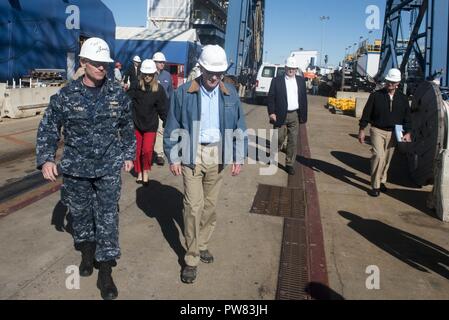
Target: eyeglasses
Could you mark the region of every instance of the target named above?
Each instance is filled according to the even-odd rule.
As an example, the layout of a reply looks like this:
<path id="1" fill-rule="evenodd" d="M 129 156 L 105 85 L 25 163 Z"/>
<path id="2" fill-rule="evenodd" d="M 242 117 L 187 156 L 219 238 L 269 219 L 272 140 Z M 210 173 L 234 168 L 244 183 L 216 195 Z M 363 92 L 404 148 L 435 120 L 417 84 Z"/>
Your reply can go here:
<path id="1" fill-rule="evenodd" d="M 105 69 L 107 68 L 109 64 L 105 62 L 100 62 L 88 60 L 87 63 L 94 67 L 98 69 L 98 68 L 103 67 Z"/>
<path id="2" fill-rule="evenodd" d="M 142 73 L 142 77 L 152 77 L 155 75 L 153 74 L 146 74 Z"/>
<path id="3" fill-rule="evenodd" d="M 395 82 L 387 81 L 387 84 L 390 85 L 398 85 L 401 83 L 399 82 Z"/>
<path id="4" fill-rule="evenodd" d="M 166 62 L 162 61 L 155 61 L 156 64 L 166 64 Z"/>
<path id="5" fill-rule="evenodd" d="M 218 78 L 219 78 L 223 77 L 224 73 L 225 72 L 211 72 L 204 69 L 203 72 L 206 75 L 210 77 L 215 76 Z"/>

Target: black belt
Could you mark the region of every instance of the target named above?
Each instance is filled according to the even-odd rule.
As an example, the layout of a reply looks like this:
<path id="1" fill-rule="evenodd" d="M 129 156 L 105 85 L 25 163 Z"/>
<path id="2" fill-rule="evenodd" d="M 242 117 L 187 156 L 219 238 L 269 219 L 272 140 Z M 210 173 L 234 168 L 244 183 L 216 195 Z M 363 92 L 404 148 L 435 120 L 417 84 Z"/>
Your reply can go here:
<path id="1" fill-rule="evenodd" d="M 287 113 L 297 113 L 299 109 L 292 111 L 287 111 Z"/>
<path id="2" fill-rule="evenodd" d="M 390 132 L 394 131 L 394 128 L 390 127 L 385 127 L 387 128 L 375 126 L 374 127 L 381 130 Z"/>

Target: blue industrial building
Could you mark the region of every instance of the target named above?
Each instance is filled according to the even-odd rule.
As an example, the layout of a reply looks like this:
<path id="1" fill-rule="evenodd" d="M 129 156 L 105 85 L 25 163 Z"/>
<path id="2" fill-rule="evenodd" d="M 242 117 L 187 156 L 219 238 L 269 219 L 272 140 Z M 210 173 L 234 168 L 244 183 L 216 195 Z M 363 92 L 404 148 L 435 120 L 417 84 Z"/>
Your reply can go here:
<path id="1" fill-rule="evenodd" d="M 132 59 L 137 54 L 142 60 L 147 59 L 151 59 L 154 53 L 159 52 L 163 52 L 167 59 L 169 71 L 173 75 L 175 84 L 178 84 L 181 80 L 176 77 L 184 79 L 193 67 L 201 50 L 201 46 L 195 29 L 193 29 L 182 32 L 174 30 L 163 32 L 153 32 L 149 29 L 145 28 L 134 28 L 118 27 L 116 30 L 115 54 L 116 60 L 121 62 L 125 71 L 132 63 Z"/>
<path id="2" fill-rule="evenodd" d="M 81 43 L 83 39 L 96 36 L 105 39 L 111 48 L 111 52 L 114 52 L 115 38 L 115 22 L 112 12 L 99 0 L 41 0 L 37 1 L 13 0 L 0 0 L 0 81 L 4 82 L 19 78 L 29 74 L 32 69 L 67 69 L 69 76 L 79 63 L 78 58 Z"/>
<path id="3" fill-rule="evenodd" d="M 100 0 L 41 0 L 37 1 L 15 0 L 0 0 L 0 81 L 4 82 L 25 77 L 34 69 L 59 69 L 66 70 L 68 80 L 79 65 L 78 55 L 83 40 L 90 37 L 101 37 L 109 43 L 114 60 L 122 62 L 126 68 L 134 55 L 139 55 L 143 58 L 151 58 L 154 52 L 161 51 L 167 56 L 167 60 L 178 69 L 172 72 L 186 78 L 199 55 L 201 45 L 212 43 L 223 44 L 232 64 L 228 72 L 229 75 L 238 76 L 242 70 L 256 70 L 262 62 L 265 0 L 215 0 L 210 3 L 203 1 L 192 1 L 192 10 L 185 8 L 186 16 L 185 29 L 175 28 L 156 31 L 150 28 L 146 28 L 127 36 L 116 35 L 116 24 L 111 10 Z M 219 22 L 224 19 L 224 27 L 219 28 Z M 180 8 L 173 8 L 174 12 L 178 12 Z M 156 12 L 154 7 L 151 12 Z"/>

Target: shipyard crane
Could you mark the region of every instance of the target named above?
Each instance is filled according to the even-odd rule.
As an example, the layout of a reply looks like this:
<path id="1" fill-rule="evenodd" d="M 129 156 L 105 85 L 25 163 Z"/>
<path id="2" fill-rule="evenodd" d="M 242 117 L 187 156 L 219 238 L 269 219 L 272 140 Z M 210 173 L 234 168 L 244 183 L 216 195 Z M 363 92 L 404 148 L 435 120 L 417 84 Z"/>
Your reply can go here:
<path id="1" fill-rule="evenodd" d="M 228 57 L 231 62 L 231 66 L 228 71 L 228 75 L 238 77 L 244 69 L 253 73 L 257 71 L 262 62 L 263 56 L 264 30 L 265 0 L 229 0 L 226 33 L 225 47 Z"/>

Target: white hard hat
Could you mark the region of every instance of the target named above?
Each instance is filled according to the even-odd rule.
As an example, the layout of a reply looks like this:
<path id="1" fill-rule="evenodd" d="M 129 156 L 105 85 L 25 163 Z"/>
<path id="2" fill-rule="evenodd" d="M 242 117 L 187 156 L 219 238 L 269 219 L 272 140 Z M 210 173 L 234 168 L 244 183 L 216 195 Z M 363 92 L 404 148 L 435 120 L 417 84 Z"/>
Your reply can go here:
<path id="1" fill-rule="evenodd" d="M 102 39 L 93 37 L 95 38 L 90 38 L 86 40 L 82 46 L 79 57 L 88 59 L 92 61 L 99 62 L 111 63 L 115 61 L 110 58 L 110 50 L 108 44 Z"/>
<path id="2" fill-rule="evenodd" d="M 148 74 L 153 74 L 157 72 L 157 70 L 156 65 L 154 61 L 150 59 L 147 59 L 143 61 L 143 62 L 140 69 L 141 73 Z"/>
<path id="3" fill-rule="evenodd" d="M 299 68 L 297 61 L 294 57 L 288 57 L 286 61 L 286 65 L 284 65 L 288 68 L 300 69 Z"/>
<path id="4" fill-rule="evenodd" d="M 206 45 L 203 49 L 200 57 L 198 61 L 199 64 L 208 71 L 213 72 L 225 72 L 228 68 L 228 64 L 226 54 L 223 48 L 218 45 Z"/>
<path id="5" fill-rule="evenodd" d="M 134 63 L 135 62 L 141 63 L 142 62 L 140 57 L 139 56 L 135 56 L 133 59 Z"/>
<path id="6" fill-rule="evenodd" d="M 158 52 L 153 55 L 153 61 L 162 62 L 166 62 L 166 58 L 164 54 L 162 52 Z"/>
<path id="7" fill-rule="evenodd" d="M 395 68 L 391 69 L 390 69 L 386 77 L 385 78 L 386 81 L 395 82 L 401 82 L 402 78 L 401 71 Z"/>

